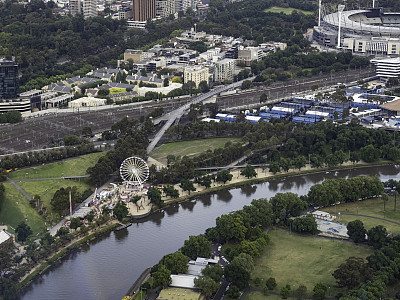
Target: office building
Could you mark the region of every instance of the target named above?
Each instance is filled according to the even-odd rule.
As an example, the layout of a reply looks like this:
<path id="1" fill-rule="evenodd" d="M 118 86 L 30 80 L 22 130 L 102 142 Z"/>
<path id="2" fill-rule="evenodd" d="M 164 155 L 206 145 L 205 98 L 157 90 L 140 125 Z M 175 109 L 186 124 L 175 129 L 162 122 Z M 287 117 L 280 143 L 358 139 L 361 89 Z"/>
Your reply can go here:
<path id="1" fill-rule="evenodd" d="M 156 9 L 155 0 L 133 0 L 133 20 L 136 21 L 147 21 L 148 19 L 152 19 L 156 17 Z"/>
<path id="2" fill-rule="evenodd" d="M 10 99 L 18 97 L 18 66 L 15 60 L 0 59 L 0 99 Z"/>

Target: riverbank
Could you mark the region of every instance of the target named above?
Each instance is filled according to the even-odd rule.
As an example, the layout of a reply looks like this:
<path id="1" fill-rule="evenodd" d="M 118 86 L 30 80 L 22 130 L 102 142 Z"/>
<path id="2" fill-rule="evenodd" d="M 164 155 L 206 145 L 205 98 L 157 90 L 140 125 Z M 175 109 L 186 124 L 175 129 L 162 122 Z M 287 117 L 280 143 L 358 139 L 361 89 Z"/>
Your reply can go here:
<path id="1" fill-rule="evenodd" d="M 173 198 L 163 196 L 164 205 L 169 205 L 190 200 L 199 196 L 217 192 L 222 190 L 235 188 L 246 185 L 266 182 L 272 180 L 288 177 L 302 176 L 302 175 L 323 173 L 328 172 L 335 172 L 340 170 L 353 169 L 357 169 L 375 166 L 395 165 L 398 162 L 388 161 L 381 161 L 374 163 L 358 163 L 356 164 L 349 162 L 344 163 L 343 165 L 332 168 L 324 167 L 326 168 L 312 168 L 308 164 L 303 168 L 298 171 L 291 169 L 287 172 L 281 172 L 274 174 L 261 168 L 256 168 L 257 176 L 250 179 L 240 175 L 240 169 L 237 169 L 230 172 L 234 176 L 230 182 L 225 184 L 216 182 L 212 183 L 212 187 L 208 188 L 195 184 L 196 191 L 175 199 Z M 187 193 L 182 190 L 178 183 L 173 187 L 178 190 L 182 194 Z M 160 208 L 154 205 L 152 211 L 158 211 Z"/>
<path id="2" fill-rule="evenodd" d="M 100 235 L 106 233 L 111 230 L 120 225 L 117 220 L 113 220 L 106 223 L 104 227 L 100 227 L 100 229 L 93 230 L 89 232 L 89 234 L 79 239 L 72 240 L 70 243 L 63 247 L 59 250 L 51 257 L 47 259 L 43 262 L 39 262 L 35 267 L 31 269 L 29 273 L 25 275 L 17 285 L 17 289 L 18 291 L 27 285 L 34 279 L 45 271 L 54 263 L 60 259 L 65 255 L 69 253 L 83 244 L 89 241 L 94 239 Z"/>

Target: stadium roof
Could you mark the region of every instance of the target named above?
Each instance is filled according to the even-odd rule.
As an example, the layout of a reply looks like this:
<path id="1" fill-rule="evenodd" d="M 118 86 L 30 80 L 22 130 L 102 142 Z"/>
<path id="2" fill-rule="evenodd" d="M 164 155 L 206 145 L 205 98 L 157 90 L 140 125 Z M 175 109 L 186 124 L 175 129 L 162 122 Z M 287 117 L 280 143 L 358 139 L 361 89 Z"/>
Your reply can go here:
<path id="1" fill-rule="evenodd" d="M 365 14 L 371 11 L 369 10 L 351 10 L 347 11 L 343 11 L 341 21 L 341 25 L 342 29 L 346 29 L 351 30 L 362 32 L 371 33 L 378 35 L 384 34 L 385 35 L 392 35 L 396 36 L 400 35 L 400 27 L 384 26 L 380 26 L 376 25 L 366 24 L 360 21 L 360 22 L 353 21 L 348 17 L 360 14 Z M 334 12 L 336 13 L 329 14 L 323 17 L 323 21 L 333 26 L 338 27 L 339 25 L 339 12 Z M 391 15 L 400 16 L 399 14 L 389 13 L 388 16 Z"/>
<path id="2" fill-rule="evenodd" d="M 388 102 L 382 105 L 380 105 L 380 107 L 391 111 L 398 111 L 396 112 L 400 111 L 400 99 L 395 100 L 390 102 Z"/>

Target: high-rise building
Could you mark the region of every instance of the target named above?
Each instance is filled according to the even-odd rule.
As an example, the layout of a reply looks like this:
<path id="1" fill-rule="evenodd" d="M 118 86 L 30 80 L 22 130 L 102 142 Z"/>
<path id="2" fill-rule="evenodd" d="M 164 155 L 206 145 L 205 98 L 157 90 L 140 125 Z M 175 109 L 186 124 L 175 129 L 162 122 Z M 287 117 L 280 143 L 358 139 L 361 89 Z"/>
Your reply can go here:
<path id="1" fill-rule="evenodd" d="M 168 17 L 176 12 L 175 7 L 175 0 L 156 0 L 156 15 L 159 17 L 164 18 Z"/>
<path id="2" fill-rule="evenodd" d="M 18 95 L 18 66 L 15 60 L 0 59 L 0 99 L 7 99 L 16 98 Z"/>
<path id="3" fill-rule="evenodd" d="M 145 21 L 149 19 L 152 19 L 156 17 L 156 9 L 155 0 L 133 0 L 133 20 L 136 21 Z"/>
<path id="4" fill-rule="evenodd" d="M 186 67 L 184 70 L 184 82 L 186 83 L 190 81 L 194 82 L 196 84 L 196 88 L 198 88 L 201 81 L 206 81 L 208 85 L 209 83 L 209 69 L 206 67 L 197 66 L 193 67 Z"/>
<path id="5" fill-rule="evenodd" d="M 236 61 L 233 59 L 229 59 L 225 58 L 225 59 L 218 61 L 215 65 L 215 81 L 222 81 L 222 82 L 226 80 L 233 80 L 234 72 L 236 64 Z"/>
<path id="6" fill-rule="evenodd" d="M 71 15 L 75 15 L 80 14 L 82 13 L 81 4 L 81 0 L 69 0 L 69 7 Z"/>
<path id="7" fill-rule="evenodd" d="M 94 17 L 98 16 L 97 7 L 97 0 L 84 0 L 83 3 L 83 14 L 85 19 L 86 19 L 90 17 Z"/>

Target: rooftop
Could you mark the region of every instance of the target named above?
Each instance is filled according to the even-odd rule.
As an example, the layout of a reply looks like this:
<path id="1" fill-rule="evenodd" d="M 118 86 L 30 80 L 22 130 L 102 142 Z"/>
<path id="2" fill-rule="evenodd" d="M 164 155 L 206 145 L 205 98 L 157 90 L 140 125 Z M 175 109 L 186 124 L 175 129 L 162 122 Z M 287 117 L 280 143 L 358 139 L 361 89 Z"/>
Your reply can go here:
<path id="1" fill-rule="evenodd" d="M 168 300 L 172 299 L 177 300 L 196 300 L 200 299 L 200 293 L 185 289 L 177 288 L 168 288 L 162 290 L 157 298 L 157 300 Z"/>

